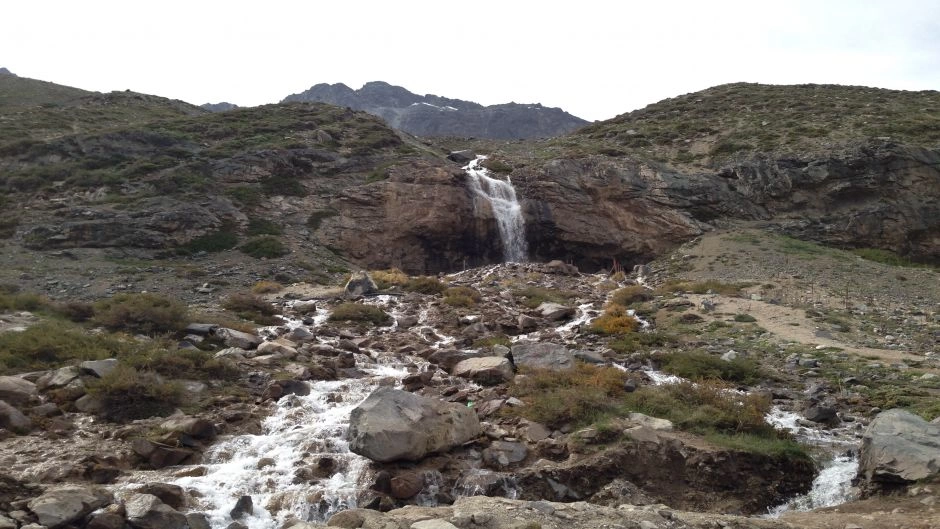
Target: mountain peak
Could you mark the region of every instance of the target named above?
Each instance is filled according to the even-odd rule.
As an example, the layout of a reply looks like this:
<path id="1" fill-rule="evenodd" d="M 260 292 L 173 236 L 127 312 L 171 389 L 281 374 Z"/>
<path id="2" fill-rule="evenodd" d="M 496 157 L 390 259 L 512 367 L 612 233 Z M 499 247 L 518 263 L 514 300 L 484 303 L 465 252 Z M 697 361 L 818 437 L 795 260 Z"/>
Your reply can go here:
<path id="1" fill-rule="evenodd" d="M 498 139 L 520 139 L 559 136 L 567 133 L 589 123 L 558 108 L 548 108 L 539 103 L 529 104 L 514 103 L 486 106 L 474 102 L 448 98 L 432 94 L 421 95 L 413 93 L 405 88 L 382 81 L 369 81 L 356 91 L 341 83 L 333 84 L 319 83 L 302 93 L 289 95 L 282 102 L 299 101 L 320 102 L 362 110 L 381 117 L 391 126 L 419 136 L 441 136 L 474 137 Z"/>
<path id="2" fill-rule="evenodd" d="M 6 68 L 4 67 L 0 67 L 0 75 L 7 75 L 11 76 L 16 77 L 16 74 L 15 74 Z"/>

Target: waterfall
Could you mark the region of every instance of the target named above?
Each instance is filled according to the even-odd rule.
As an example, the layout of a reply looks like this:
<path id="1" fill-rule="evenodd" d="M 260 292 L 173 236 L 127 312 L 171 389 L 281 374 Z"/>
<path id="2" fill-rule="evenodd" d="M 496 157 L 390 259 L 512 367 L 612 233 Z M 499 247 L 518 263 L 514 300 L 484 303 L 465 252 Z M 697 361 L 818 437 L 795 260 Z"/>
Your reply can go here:
<path id="1" fill-rule="evenodd" d="M 475 209 L 480 209 L 477 200 L 483 201 L 489 204 L 496 219 L 503 250 L 503 258 L 505 262 L 525 262 L 527 258 L 527 246 L 525 236 L 525 224 L 520 205 L 513 187 L 508 178 L 504 181 L 490 176 L 488 170 L 481 166 L 481 162 L 487 157 L 479 155 L 463 169 L 467 172 L 471 186 L 475 196 Z"/>

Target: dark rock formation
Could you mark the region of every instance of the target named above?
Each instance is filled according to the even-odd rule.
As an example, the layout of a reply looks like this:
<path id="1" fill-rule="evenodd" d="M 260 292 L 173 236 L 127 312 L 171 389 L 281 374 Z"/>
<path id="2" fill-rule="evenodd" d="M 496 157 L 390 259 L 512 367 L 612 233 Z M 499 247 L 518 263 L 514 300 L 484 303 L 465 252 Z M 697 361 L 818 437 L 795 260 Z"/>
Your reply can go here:
<path id="1" fill-rule="evenodd" d="M 557 108 L 550 108 L 537 104 L 518 104 L 514 103 L 486 106 L 475 103 L 428 94 L 423 96 L 414 94 L 403 88 L 382 82 L 369 82 L 356 91 L 343 84 L 318 84 L 301 93 L 288 96 L 284 101 L 306 101 L 323 102 L 365 111 L 383 118 L 391 126 L 419 136 L 440 136 L 477 137 L 499 139 L 518 139 L 560 136 L 589 123 Z"/>
<path id="2" fill-rule="evenodd" d="M 901 409 L 893 409 L 882 412 L 871 422 L 863 437 L 858 475 L 864 488 L 868 490 L 889 489 L 937 476 L 940 472 L 940 424 L 932 424 L 919 417 Z"/>
<path id="3" fill-rule="evenodd" d="M 235 104 L 227 102 L 221 102 L 217 103 L 207 103 L 200 105 L 200 107 L 211 112 L 223 112 L 239 108 L 239 106 Z"/>

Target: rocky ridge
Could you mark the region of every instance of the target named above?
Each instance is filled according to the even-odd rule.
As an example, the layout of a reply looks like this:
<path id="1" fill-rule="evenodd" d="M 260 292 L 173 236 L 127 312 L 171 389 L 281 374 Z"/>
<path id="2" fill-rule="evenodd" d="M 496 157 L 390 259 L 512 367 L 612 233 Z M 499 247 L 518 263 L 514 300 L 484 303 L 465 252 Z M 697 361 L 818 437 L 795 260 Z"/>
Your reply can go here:
<path id="1" fill-rule="evenodd" d="M 518 104 L 514 103 L 485 106 L 476 103 L 428 94 L 423 96 L 414 94 L 404 88 L 377 81 L 367 83 L 360 89 L 354 90 L 343 84 L 318 84 L 303 92 L 286 97 L 283 102 L 301 101 L 320 102 L 362 110 L 381 117 L 392 127 L 420 136 L 479 137 L 497 139 L 522 139 L 560 136 L 589 123 L 557 108 L 544 107 L 540 104 Z"/>

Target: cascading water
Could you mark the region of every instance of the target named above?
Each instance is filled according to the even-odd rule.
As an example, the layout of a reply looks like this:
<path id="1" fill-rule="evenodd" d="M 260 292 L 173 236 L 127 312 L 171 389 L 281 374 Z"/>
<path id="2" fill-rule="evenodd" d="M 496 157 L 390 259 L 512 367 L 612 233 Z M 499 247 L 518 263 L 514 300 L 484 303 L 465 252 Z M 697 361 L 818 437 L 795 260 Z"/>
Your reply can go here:
<path id="1" fill-rule="evenodd" d="M 478 155 L 476 159 L 463 168 L 467 172 L 472 189 L 475 195 L 475 208 L 479 209 L 477 199 L 489 204 L 497 221 L 497 225 L 503 249 L 503 257 L 505 262 L 525 262 L 527 258 L 527 245 L 525 237 L 525 224 L 520 205 L 513 187 L 507 176 L 506 181 L 491 177 L 488 170 L 481 165 L 486 156 Z"/>

